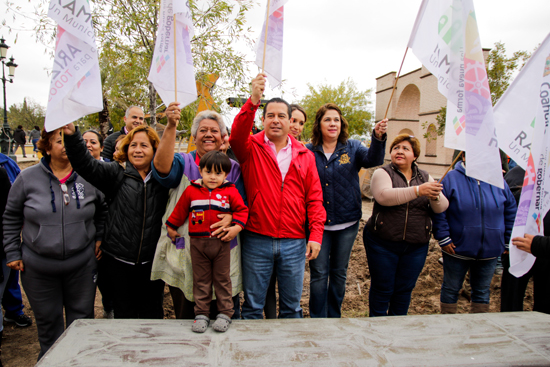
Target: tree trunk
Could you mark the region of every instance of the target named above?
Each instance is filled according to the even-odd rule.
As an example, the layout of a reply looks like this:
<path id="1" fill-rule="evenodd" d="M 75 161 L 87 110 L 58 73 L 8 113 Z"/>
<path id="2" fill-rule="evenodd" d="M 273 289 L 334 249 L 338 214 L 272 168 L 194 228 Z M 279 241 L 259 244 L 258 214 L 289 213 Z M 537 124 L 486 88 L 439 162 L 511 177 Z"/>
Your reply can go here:
<path id="1" fill-rule="evenodd" d="M 157 124 L 156 117 L 156 106 L 157 108 L 156 101 L 156 91 L 153 85 L 153 83 L 149 82 L 149 100 L 150 120 L 150 126 L 154 128 L 156 127 L 156 122 Z"/>
<path id="2" fill-rule="evenodd" d="M 103 102 L 103 110 L 98 113 L 99 127 L 100 133 L 104 139 L 107 137 L 107 133 L 110 127 L 110 116 L 108 108 L 108 101 L 106 97 L 104 95 Z"/>

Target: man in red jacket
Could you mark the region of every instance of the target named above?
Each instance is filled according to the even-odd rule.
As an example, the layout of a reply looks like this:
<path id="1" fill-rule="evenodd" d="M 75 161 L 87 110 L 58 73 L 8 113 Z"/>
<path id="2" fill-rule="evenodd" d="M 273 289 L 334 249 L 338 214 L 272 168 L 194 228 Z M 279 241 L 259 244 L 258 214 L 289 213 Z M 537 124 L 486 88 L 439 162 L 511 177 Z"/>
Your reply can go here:
<path id="1" fill-rule="evenodd" d="M 262 319 L 266 293 L 273 270 L 277 273 L 280 306 L 279 318 L 302 318 L 300 302 L 303 285 L 305 261 L 315 259 L 320 250 L 326 213 L 322 203 L 322 191 L 313 154 L 289 134 L 291 110 L 287 102 L 279 98 L 271 99 L 265 106 L 262 119 L 265 131 L 254 135 L 250 134 L 265 86 L 265 74 L 260 73 L 252 82 L 252 94 L 234 120 L 230 142 L 232 148 L 240 164 L 249 203 L 249 217 L 245 230 L 241 232 L 243 284 L 245 300 L 242 310 L 242 317 L 246 319 Z M 309 241 L 306 245 L 306 219 L 309 226 Z"/>

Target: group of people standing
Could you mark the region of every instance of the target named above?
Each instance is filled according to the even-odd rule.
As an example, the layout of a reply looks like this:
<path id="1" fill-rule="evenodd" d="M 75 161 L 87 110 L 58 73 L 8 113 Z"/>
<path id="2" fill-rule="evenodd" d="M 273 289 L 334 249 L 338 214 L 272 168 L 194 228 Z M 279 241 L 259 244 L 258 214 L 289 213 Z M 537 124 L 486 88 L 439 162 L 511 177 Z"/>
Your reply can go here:
<path id="1" fill-rule="evenodd" d="M 63 308 L 67 325 L 78 318 L 92 318 L 96 280 L 102 294 L 105 310 L 116 318 L 163 318 L 163 287 L 168 284 L 177 318 L 196 319 L 194 331 L 205 332 L 210 320 L 216 317 L 217 331 L 226 331 L 232 319 L 259 319 L 274 314 L 273 289 L 279 289 L 279 318 L 298 318 L 304 316 L 300 305 L 306 259 L 311 262 L 310 305 L 310 317 L 340 317 L 346 286 L 347 267 L 358 230 L 362 204 L 358 170 L 383 165 L 387 136 L 387 119 L 378 122 L 373 129 L 370 149 L 349 138 L 348 124 L 339 107 L 330 103 L 317 110 L 310 145 L 299 141 L 307 115 L 302 108 L 275 97 L 266 103 L 261 118 L 265 130 L 254 135 L 250 134 L 265 86 L 265 73 L 252 80 L 252 94 L 235 119 L 230 137 L 219 113 L 204 110 L 195 117 L 191 130 L 197 149 L 190 153 L 174 153 L 176 130 L 181 114 L 178 102 L 168 105 L 166 112 L 168 122 L 161 140 L 152 128 L 144 125 L 144 112 L 134 105 L 126 111 L 124 128 L 104 141 L 95 131 L 82 134 L 71 124 L 51 132 L 42 131 L 38 146 L 44 157 L 39 164 L 24 171 L 11 188 L 4 215 L 4 245 L 8 267 L 22 271 L 22 282 L 35 313 L 42 357 L 64 330 Z M 415 163 L 420 154 L 420 144 L 417 138 L 401 133 L 390 145 L 391 162 L 374 173 L 371 184 L 375 200 L 373 213 L 363 233 L 371 280 L 369 300 L 370 316 L 406 315 L 412 291 L 425 262 L 432 231 L 443 246 L 445 277 L 442 294 L 442 311 L 456 312 L 457 283 L 461 282 L 468 267 L 472 269 L 471 280 L 475 304 L 488 304 L 485 274 L 503 250 L 511 231 L 515 203 L 507 186 L 504 191 L 466 177 L 460 167 L 439 184 Z M 204 249 L 214 243 L 223 249 L 223 272 L 197 272 L 196 258 L 215 258 Z M 239 161 L 229 160 L 208 152 L 225 151 Z M 211 303 L 213 281 L 217 300 Z M 487 311 L 482 306 L 473 311 Z"/>

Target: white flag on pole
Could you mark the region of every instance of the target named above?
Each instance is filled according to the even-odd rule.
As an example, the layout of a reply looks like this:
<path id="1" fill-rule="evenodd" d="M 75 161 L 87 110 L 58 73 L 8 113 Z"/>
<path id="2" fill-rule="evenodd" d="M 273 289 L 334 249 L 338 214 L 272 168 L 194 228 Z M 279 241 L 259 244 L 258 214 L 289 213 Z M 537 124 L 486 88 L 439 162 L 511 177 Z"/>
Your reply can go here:
<path id="1" fill-rule="evenodd" d="M 423 64 L 438 80 L 438 90 L 448 99 L 445 138 L 445 147 L 467 151 L 468 163 L 465 168 L 467 175 L 503 189 L 503 182 L 498 142 L 495 131 L 491 98 L 482 50 L 472 0 L 423 0 L 408 45 Z"/>
<path id="2" fill-rule="evenodd" d="M 519 165 L 526 170 L 533 137 L 535 122 L 535 112 L 539 103 L 536 99 L 540 92 L 540 84 L 539 82 L 541 77 L 540 68 L 541 63 L 550 62 L 547 58 L 550 51 L 550 33 L 529 59 L 527 63 L 521 71 L 521 78 L 517 77 L 500 99 L 494 109 L 494 113 L 495 121 L 500 147 L 507 154 Z"/>
<path id="3" fill-rule="evenodd" d="M 45 121 L 45 130 L 50 131 L 54 130 L 89 114 L 101 111 L 103 107 L 103 101 L 100 72 L 90 7 L 87 0 L 74 0 L 70 6 L 61 6 L 59 1 L 52 0 L 49 7 L 48 16 L 58 23 L 56 42 L 55 56 L 49 92 L 48 104 Z"/>
<path id="4" fill-rule="evenodd" d="M 282 81 L 283 44 L 284 26 L 284 4 L 289 0 L 272 0 L 267 2 L 269 7 L 265 17 L 261 33 L 256 43 L 255 52 L 256 50 L 256 58 L 255 63 L 261 68 L 263 67 L 270 85 L 272 89 L 278 87 Z M 264 50 L 266 26 L 266 21 L 268 22 L 267 39 L 267 44 L 265 48 L 265 62 L 264 59 Z"/>
<path id="5" fill-rule="evenodd" d="M 549 167 L 550 141 L 550 33 L 533 55 L 520 73 L 501 98 L 495 110 L 499 125 L 502 130 L 508 129 L 517 131 L 519 125 L 525 130 L 531 129 L 529 133 L 531 150 L 527 160 L 525 177 L 521 196 L 511 237 L 522 237 L 525 233 L 535 235 L 544 235 L 544 218 L 550 208 L 550 171 Z M 509 272 L 518 278 L 527 273 L 534 263 L 536 257 L 511 245 L 510 250 L 510 265 Z"/>
<path id="6" fill-rule="evenodd" d="M 174 102 L 176 87 L 174 81 L 177 74 L 177 101 L 181 103 L 182 108 L 188 105 L 197 99 L 197 93 L 194 68 L 190 41 L 194 34 L 192 14 L 187 2 L 179 0 L 162 0 L 160 8 L 159 21 L 154 52 L 148 79 L 154 86 L 165 105 Z M 174 14 L 176 14 L 176 48 L 174 51 Z M 174 67 L 174 57 L 176 57 L 177 65 L 177 71 Z"/>

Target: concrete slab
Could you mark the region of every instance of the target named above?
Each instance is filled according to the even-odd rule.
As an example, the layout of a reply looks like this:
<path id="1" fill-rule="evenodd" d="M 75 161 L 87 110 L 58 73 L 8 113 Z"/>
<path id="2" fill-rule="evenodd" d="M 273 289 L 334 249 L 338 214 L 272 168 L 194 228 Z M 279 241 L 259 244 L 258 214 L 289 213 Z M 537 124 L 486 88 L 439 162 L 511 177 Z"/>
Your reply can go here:
<path id="1" fill-rule="evenodd" d="M 130 365 L 151 366 L 397 366 L 518 366 L 550 366 L 550 315 L 534 312 L 513 313 L 467 314 L 344 319 L 244 320 L 235 321 L 226 333 L 218 333 L 209 328 L 205 334 L 196 334 L 191 331 L 192 320 L 79 320 L 70 327 L 36 366 L 126 366 Z"/>

